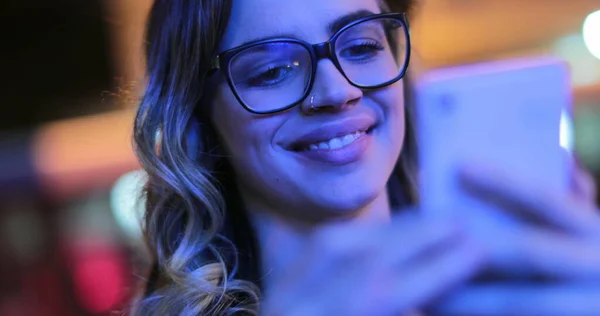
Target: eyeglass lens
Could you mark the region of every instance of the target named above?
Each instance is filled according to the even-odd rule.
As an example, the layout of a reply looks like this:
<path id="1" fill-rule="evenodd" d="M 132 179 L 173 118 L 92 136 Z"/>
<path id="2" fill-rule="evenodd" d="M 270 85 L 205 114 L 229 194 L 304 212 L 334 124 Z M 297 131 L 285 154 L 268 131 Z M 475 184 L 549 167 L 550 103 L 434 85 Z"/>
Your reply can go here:
<path id="1" fill-rule="evenodd" d="M 295 42 L 278 41 L 253 46 L 239 53 L 231 59 L 229 68 L 233 86 L 239 97 L 247 107 L 259 112 L 270 112 L 297 103 L 305 96 L 310 83 L 313 69 L 311 53 L 305 46 Z M 375 87 L 396 79 L 404 69 L 407 56 L 407 40 L 400 21 L 389 18 L 377 18 L 360 23 L 342 31 L 333 44 L 337 60 L 343 73 L 352 84 L 364 88 Z M 396 56 L 394 56 L 393 44 L 396 48 Z"/>

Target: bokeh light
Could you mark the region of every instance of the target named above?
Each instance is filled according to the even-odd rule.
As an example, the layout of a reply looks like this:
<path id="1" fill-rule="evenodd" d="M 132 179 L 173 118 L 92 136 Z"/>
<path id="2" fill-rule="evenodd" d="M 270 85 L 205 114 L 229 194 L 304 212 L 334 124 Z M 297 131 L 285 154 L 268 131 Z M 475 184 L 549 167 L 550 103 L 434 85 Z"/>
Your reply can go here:
<path id="1" fill-rule="evenodd" d="M 583 27 L 583 36 L 587 47 L 591 54 L 600 60 L 600 10 L 592 13 L 585 19 Z"/>
<path id="2" fill-rule="evenodd" d="M 73 271 L 76 293 L 83 307 L 95 314 L 103 314 L 115 307 L 123 299 L 124 291 L 128 285 L 126 278 L 127 272 L 126 270 L 127 264 L 118 251 L 109 247 L 100 247 L 96 245 L 84 250 L 80 249 L 75 255 L 75 262 Z"/>
<path id="3" fill-rule="evenodd" d="M 141 224 L 143 215 L 144 205 L 142 193 L 146 177 L 146 173 L 138 170 L 130 172 L 124 175 L 116 182 L 111 191 L 110 198 L 111 208 L 116 221 L 123 231 L 133 240 L 140 240 L 142 235 Z"/>
<path id="4" fill-rule="evenodd" d="M 575 33 L 562 37 L 555 41 L 553 48 L 554 54 L 568 63 L 571 72 L 572 82 L 575 86 L 586 86 L 595 84 L 600 82 L 600 60 L 594 57 L 590 52 L 581 33 Z"/>

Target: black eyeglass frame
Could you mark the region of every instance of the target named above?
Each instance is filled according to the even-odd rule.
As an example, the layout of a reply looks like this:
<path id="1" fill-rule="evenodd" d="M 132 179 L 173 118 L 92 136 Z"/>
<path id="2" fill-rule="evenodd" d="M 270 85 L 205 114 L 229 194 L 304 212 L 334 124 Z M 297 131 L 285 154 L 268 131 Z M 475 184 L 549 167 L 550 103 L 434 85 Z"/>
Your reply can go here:
<path id="1" fill-rule="evenodd" d="M 350 84 L 358 88 L 368 90 L 381 88 L 392 84 L 398 81 L 404 77 L 407 71 L 410 59 L 411 47 L 409 24 L 405 13 L 383 13 L 372 15 L 358 19 L 346 25 L 333 34 L 328 41 L 316 44 L 312 44 L 298 39 L 288 38 L 277 38 L 257 41 L 220 52 L 213 60 L 210 74 L 219 70 L 224 74 L 230 88 L 236 98 L 245 109 L 254 114 L 272 114 L 285 111 L 299 104 L 307 98 L 313 86 L 317 70 L 318 62 L 323 59 L 330 59 L 338 70 Z M 238 93 L 235 87 L 230 70 L 231 62 L 234 57 L 246 50 L 256 46 L 270 43 L 294 43 L 303 46 L 310 54 L 312 66 L 309 82 L 306 86 L 305 90 L 300 98 L 296 101 L 290 104 L 275 110 L 263 111 L 258 111 L 250 107 L 246 104 Z M 342 68 L 335 51 L 335 43 L 339 36 L 348 29 L 358 24 L 376 19 L 384 19 L 384 18 L 397 20 L 401 25 L 406 39 L 405 54 L 406 58 L 398 76 L 386 82 L 373 86 L 368 86 L 357 84 L 350 80 Z M 395 47 L 391 50 L 395 53 Z"/>

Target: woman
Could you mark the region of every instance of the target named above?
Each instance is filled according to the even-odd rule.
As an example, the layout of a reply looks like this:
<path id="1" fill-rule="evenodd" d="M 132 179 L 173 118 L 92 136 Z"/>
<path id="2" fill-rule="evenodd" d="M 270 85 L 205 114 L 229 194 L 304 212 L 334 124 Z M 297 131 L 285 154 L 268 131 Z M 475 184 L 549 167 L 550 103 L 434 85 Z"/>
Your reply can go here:
<path id="1" fill-rule="evenodd" d="M 410 45 L 407 21 L 402 13 L 409 11 L 411 1 L 345 0 L 157 0 L 152 9 L 148 31 L 148 86 L 136 119 L 135 140 L 141 162 L 148 173 L 146 236 L 157 261 L 136 312 L 142 315 L 223 315 L 237 312 L 267 315 L 392 315 L 429 310 L 441 313 L 507 313 L 506 309 L 478 296 L 514 300 L 514 311 L 542 314 L 548 311 L 569 313 L 585 304 L 553 306 L 546 298 L 574 295 L 588 300 L 599 293 L 600 257 L 590 250 L 598 250 L 600 219 L 594 214 L 592 205 L 576 198 L 547 198 L 547 192 L 516 177 L 496 176 L 493 169 L 465 171 L 464 186 L 476 197 L 496 205 L 522 223 L 508 232 L 499 225 L 493 239 L 467 229 L 459 220 L 435 221 L 406 210 L 415 206 L 415 149 L 405 75 L 409 60 Z M 513 297 L 518 282 L 477 287 L 470 281 L 485 272 L 525 281 L 530 276 L 559 281 L 557 292 L 519 287 L 521 296 Z M 593 286 L 582 289 L 577 281 L 584 279 Z"/>

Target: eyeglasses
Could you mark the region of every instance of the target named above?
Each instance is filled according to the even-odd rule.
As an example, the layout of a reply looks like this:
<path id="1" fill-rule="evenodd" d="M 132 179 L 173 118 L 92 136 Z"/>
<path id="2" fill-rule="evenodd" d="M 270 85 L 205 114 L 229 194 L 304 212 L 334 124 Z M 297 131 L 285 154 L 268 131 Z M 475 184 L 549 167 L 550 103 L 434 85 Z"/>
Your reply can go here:
<path id="1" fill-rule="evenodd" d="M 404 13 L 383 13 L 362 18 L 348 24 L 337 31 L 326 43 L 312 44 L 297 39 L 281 38 L 257 41 L 225 51 L 217 55 L 213 63 L 213 70 L 221 69 L 233 93 L 242 106 L 250 112 L 257 114 L 270 114 L 287 110 L 303 101 L 308 95 L 313 86 L 318 61 L 327 58 L 331 60 L 335 66 L 351 85 L 363 89 L 375 89 L 384 87 L 399 81 L 405 74 L 410 60 L 410 40 L 407 21 Z"/>

